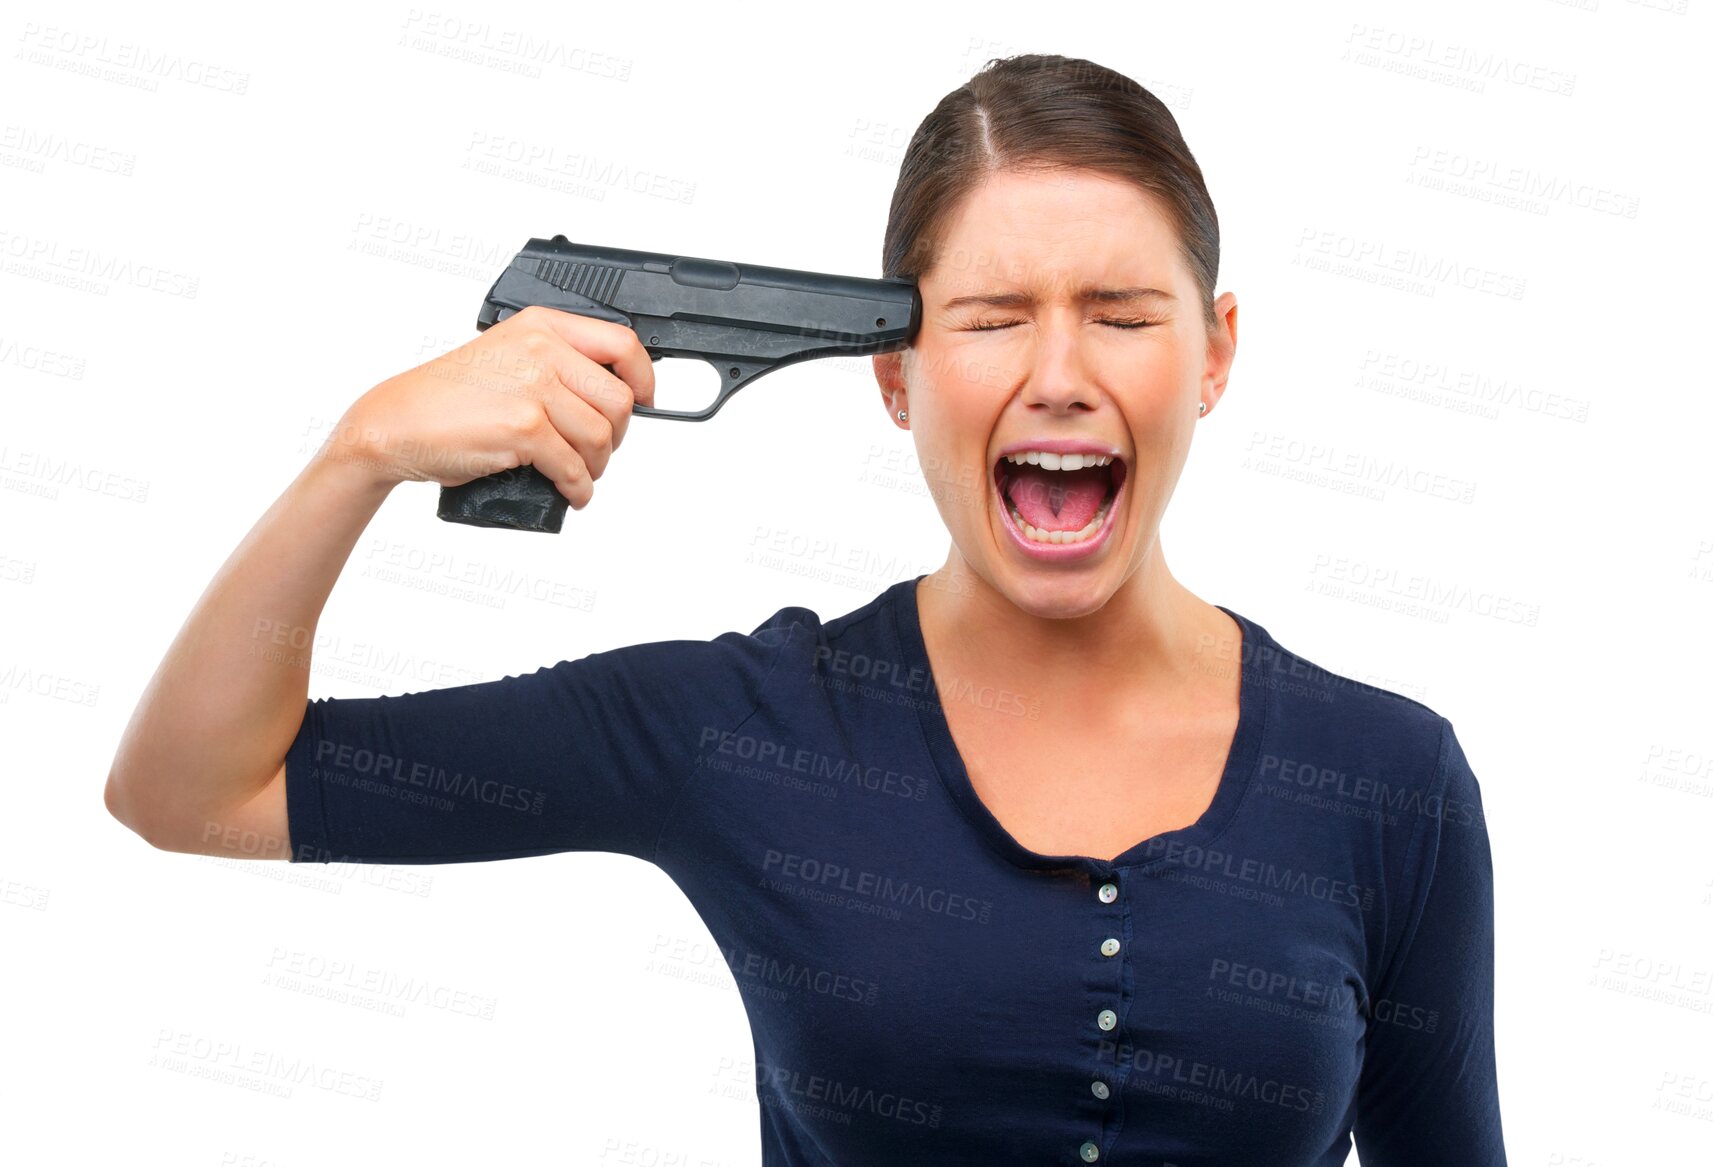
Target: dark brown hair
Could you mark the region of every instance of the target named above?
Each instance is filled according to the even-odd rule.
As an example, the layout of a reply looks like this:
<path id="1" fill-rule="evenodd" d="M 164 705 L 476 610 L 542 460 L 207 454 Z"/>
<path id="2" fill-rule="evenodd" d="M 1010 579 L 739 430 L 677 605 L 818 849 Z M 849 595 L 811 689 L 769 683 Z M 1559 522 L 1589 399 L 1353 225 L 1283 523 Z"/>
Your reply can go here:
<path id="1" fill-rule="evenodd" d="M 930 271 L 939 255 L 941 234 L 961 200 L 996 170 L 1089 169 L 1128 181 L 1154 197 L 1176 231 L 1182 258 L 1198 285 L 1205 328 L 1214 329 L 1213 289 L 1217 276 L 1219 252 L 1218 220 L 1200 170 L 1167 106 L 1133 79 L 1082 58 L 1031 54 L 992 59 L 965 84 L 945 96 L 916 129 L 903 157 L 883 242 L 883 276 L 919 279 Z"/>

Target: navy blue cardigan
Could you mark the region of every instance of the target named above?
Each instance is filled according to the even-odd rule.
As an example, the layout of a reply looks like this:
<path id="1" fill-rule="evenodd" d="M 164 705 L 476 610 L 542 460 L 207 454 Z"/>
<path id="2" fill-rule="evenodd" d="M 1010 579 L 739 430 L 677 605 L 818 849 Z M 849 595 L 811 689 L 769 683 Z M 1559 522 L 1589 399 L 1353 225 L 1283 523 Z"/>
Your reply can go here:
<path id="1" fill-rule="evenodd" d="M 415 864 L 498 860 L 576 850 L 624 853 L 660 866 L 689 898 L 721 947 L 742 992 L 752 1029 L 765 1167 L 925 1163 L 1328 1167 L 1345 1162 L 1353 1131 L 1363 1167 L 1504 1167 L 1493 1031 L 1493 883 L 1480 789 L 1449 722 L 1422 703 L 1333 674 L 1282 648 L 1259 624 L 1225 608 L 1242 630 L 1240 719 L 1212 806 L 1192 825 L 1144 839 L 1113 860 L 1036 853 L 1014 840 L 976 795 L 947 726 L 943 703 L 968 699 L 1030 718 L 1033 707 L 1019 692 L 935 686 L 919 622 L 915 578 L 828 622 L 801 606 L 782 609 L 752 633 L 631 645 L 498 680 L 399 696 L 312 700 L 286 762 L 292 860 Z"/>

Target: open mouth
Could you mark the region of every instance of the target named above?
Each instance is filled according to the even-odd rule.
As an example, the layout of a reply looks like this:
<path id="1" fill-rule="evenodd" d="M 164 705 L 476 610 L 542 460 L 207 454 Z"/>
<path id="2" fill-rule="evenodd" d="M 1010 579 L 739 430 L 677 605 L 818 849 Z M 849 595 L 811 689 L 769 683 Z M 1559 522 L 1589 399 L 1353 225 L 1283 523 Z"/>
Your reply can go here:
<path id="1" fill-rule="evenodd" d="M 1010 457 L 999 457 L 993 468 L 993 478 L 1000 503 L 1015 534 L 1025 542 L 1044 546 L 1091 543 L 1104 532 L 1128 472 L 1123 458 L 1101 459 L 1091 455 L 1040 455 L 1032 462 L 1019 463 Z"/>

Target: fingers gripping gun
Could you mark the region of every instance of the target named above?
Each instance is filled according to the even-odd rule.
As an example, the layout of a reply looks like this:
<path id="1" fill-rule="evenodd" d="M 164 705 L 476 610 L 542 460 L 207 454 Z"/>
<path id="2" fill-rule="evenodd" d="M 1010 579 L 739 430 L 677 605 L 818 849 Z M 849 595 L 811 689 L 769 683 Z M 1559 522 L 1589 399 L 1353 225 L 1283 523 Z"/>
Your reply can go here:
<path id="1" fill-rule="evenodd" d="M 530 305 L 541 305 L 624 324 L 635 331 L 653 360 L 665 356 L 703 359 L 720 373 L 720 389 L 713 403 L 699 411 L 661 409 L 633 403 L 632 414 L 689 421 L 707 421 L 740 388 L 778 367 L 813 358 L 888 352 L 907 347 L 919 326 L 920 297 L 913 281 L 841 276 L 573 243 L 560 234 L 549 240 L 531 239 L 487 292 L 476 326 L 480 332 Z M 568 501 L 540 471 L 526 465 L 441 490 L 437 517 L 453 523 L 559 533 Z"/>

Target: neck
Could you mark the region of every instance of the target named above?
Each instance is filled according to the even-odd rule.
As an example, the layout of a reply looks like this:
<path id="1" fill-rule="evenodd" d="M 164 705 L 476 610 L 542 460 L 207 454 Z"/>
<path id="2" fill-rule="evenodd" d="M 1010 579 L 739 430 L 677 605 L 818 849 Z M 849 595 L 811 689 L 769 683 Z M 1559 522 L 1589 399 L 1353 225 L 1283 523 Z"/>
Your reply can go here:
<path id="1" fill-rule="evenodd" d="M 1104 604 L 1082 615 L 1061 618 L 1040 616 L 1024 611 L 970 568 L 954 547 L 942 567 L 919 582 L 916 593 L 923 633 L 937 667 L 964 678 L 1052 694 L 1056 700 L 1091 709 L 1132 702 L 1140 694 L 1185 694 L 1200 691 L 1233 659 L 1240 632 L 1229 616 L 1184 588 L 1171 574 L 1157 539 L 1143 563 Z"/>

